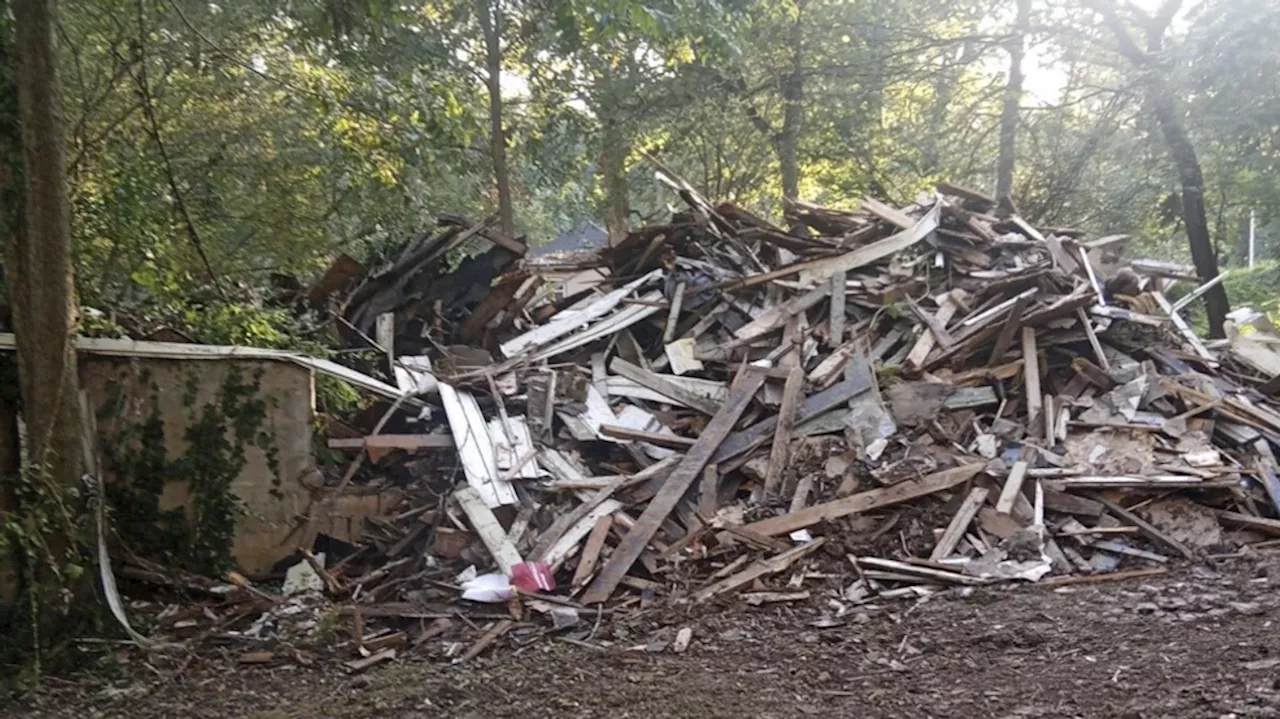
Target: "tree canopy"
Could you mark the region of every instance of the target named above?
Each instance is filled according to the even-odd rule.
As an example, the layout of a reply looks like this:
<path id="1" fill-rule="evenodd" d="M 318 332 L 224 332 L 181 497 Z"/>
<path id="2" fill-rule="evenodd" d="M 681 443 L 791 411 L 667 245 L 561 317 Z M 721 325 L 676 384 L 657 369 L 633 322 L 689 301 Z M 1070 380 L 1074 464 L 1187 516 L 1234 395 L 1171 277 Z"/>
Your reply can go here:
<path id="1" fill-rule="evenodd" d="M 261 316 L 233 308 L 255 306 L 279 273 L 310 278 L 339 251 L 364 257 L 431 225 L 439 212 L 483 216 L 498 210 L 501 186 L 509 187 L 514 227 L 535 245 L 591 223 L 620 229 L 659 214 L 672 198 L 639 155 L 650 151 L 708 193 L 777 219 L 787 198 L 852 205 L 865 195 L 901 202 L 942 179 L 995 193 L 1004 117 L 1011 200 L 1033 222 L 1080 225 L 1092 232 L 1132 232 L 1144 252 L 1163 259 L 1190 259 L 1176 159 L 1169 154 L 1148 80 L 1156 72 L 1176 102 L 1172 108 L 1198 156 L 1209 236 L 1219 264 L 1240 264 L 1252 212 L 1260 259 L 1280 254 L 1280 181 L 1275 171 L 1280 109 L 1280 54 L 1267 39 L 1280 27 L 1280 8 L 1264 0 L 1208 0 L 1118 6 L 1088 0 L 979 2 L 824 0 L 480 0 L 407 4 L 378 0 L 258 0 L 234 4 L 187 0 L 109 0 L 62 6 L 57 29 L 66 111 L 65 131 L 78 288 L 83 304 L 132 323 L 177 325 L 219 341 L 273 342 Z M 1109 6 L 1145 56 L 1135 64 L 1107 18 Z M 1170 15 L 1157 45 L 1151 45 L 1143 18 Z M 493 123 L 489 82 L 494 67 L 502 105 Z M 1009 92 L 1015 67 L 1024 86 Z M 495 178 L 496 147 L 505 155 Z"/>

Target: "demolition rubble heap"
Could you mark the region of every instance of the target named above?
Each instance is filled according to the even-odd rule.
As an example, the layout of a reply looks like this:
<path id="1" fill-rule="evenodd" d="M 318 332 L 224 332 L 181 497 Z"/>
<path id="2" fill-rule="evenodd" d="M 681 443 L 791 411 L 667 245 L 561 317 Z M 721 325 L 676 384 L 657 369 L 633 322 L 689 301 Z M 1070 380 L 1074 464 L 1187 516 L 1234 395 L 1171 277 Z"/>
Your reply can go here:
<path id="1" fill-rule="evenodd" d="M 1087 238 L 1078 230 L 1034 227 L 1017 216 L 997 217 L 991 199 L 949 185 L 902 208 L 867 199 L 855 213 L 793 202 L 785 230 L 730 204 L 713 205 L 671 173 L 661 173 L 688 206 L 665 224 L 639 228 L 614 247 L 535 262 L 491 224 L 450 219 L 368 274 L 345 257 L 312 289 L 312 300 L 333 303 L 349 347 L 374 350 L 406 396 L 370 412 L 359 429 L 328 441 L 347 462 L 329 477 L 330 491 L 373 481 L 404 489 L 403 504 L 366 528 L 361 547 L 299 566 L 354 628 L 355 671 L 411 649 L 463 661 L 499 640 L 521 643 L 552 632 L 573 642 L 603 641 L 613 623 L 649 607 L 819 600 L 834 619 L 858 605 L 1003 582 L 1077 583 L 1161 573 L 1167 566 L 1280 534 L 1280 489 L 1272 449 L 1280 443 L 1280 414 L 1267 397 L 1280 386 L 1267 342 L 1202 341 L 1179 313 L 1207 289 L 1189 268 L 1122 258 L 1126 237 Z M 233 592 L 218 611 L 247 623 L 281 610 L 270 593 Z M 687 629 L 674 638 L 678 651 L 691 641 Z"/>

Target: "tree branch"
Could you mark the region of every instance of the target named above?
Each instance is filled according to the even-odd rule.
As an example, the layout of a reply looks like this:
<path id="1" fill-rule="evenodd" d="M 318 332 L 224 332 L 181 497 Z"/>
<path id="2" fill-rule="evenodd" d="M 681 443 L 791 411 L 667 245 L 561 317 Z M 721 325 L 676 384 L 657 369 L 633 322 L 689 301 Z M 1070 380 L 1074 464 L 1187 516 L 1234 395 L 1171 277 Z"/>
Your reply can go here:
<path id="1" fill-rule="evenodd" d="M 204 267 L 209 278 L 221 300 L 227 302 L 228 298 L 209 260 L 198 232 L 187 208 L 176 178 L 168 152 L 163 140 L 159 124 L 153 107 L 147 71 L 145 44 L 146 40 L 146 31 L 143 0 L 138 0 L 137 7 L 139 35 L 138 39 L 139 71 L 136 75 L 130 69 L 130 74 L 138 86 L 144 113 L 149 126 L 149 133 L 157 146 L 174 201 L 173 205 L 176 213 L 183 221 L 190 241 Z"/>

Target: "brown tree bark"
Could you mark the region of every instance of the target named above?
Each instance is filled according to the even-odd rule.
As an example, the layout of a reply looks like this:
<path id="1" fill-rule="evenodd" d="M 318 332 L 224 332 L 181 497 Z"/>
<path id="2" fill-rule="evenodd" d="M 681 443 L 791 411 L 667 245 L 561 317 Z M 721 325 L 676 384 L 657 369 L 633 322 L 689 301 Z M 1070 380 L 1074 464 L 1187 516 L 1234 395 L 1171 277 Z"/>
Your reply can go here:
<path id="1" fill-rule="evenodd" d="M 796 11 L 795 20 L 790 30 L 789 41 L 791 48 L 791 70 L 782 80 L 780 89 L 783 102 L 783 113 L 781 129 L 774 142 L 779 161 L 784 200 L 800 200 L 800 170 L 798 156 L 799 140 L 804 118 L 804 42 L 802 20 L 804 0 L 795 0 Z"/>
<path id="2" fill-rule="evenodd" d="M 1019 106 L 1022 98 L 1024 78 L 1023 64 L 1025 52 L 1025 38 L 1030 22 L 1030 0 L 1016 0 L 1016 14 L 1014 26 L 1007 45 L 1010 61 L 1008 77 L 1003 99 L 1001 119 L 997 168 L 996 196 L 1001 212 L 1007 214 L 1016 212 L 1012 196 Z"/>
<path id="3" fill-rule="evenodd" d="M 66 488 L 79 486 L 81 459 L 77 369 L 74 342 L 77 318 L 71 250 L 70 217 L 62 128 L 63 112 L 55 42 L 56 9 L 54 0 L 18 0 L 14 4 L 17 44 L 17 78 L 24 181 L 23 227 L 6 237 L 6 274 L 13 314 L 29 460 L 37 471 L 46 472 L 53 487 Z"/>
<path id="4" fill-rule="evenodd" d="M 603 130 L 602 134 L 603 146 L 601 156 L 600 169 L 606 196 L 606 227 L 610 246 L 616 246 L 628 236 L 630 224 L 629 191 L 626 162 L 631 150 L 630 138 L 624 128 L 621 120 L 606 114 L 602 119 Z"/>
<path id="5" fill-rule="evenodd" d="M 503 126 L 503 106 L 500 83 L 502 58 L 501 51 L 502 13 L 499 0 L 477 0 L 477 11 L 485 41 L 486 51 L 487 87 L 489 96 L 490 138 L 491 155 L 498 194 L 499 220 L 502 231 L 508 236 L 515 236 L 514 214 L 506 149 L 505 132 Z"/>
<path id="6" fill-rule="evenodd" d="M 1176 97 L 1169 85 L 1166 72 L 1159 64 L 1157 58 L 1162 49 L 1163 37 L 1181 5 L 1181 0 L 1167 0 L 1153 16 L 1139 12 L 1146 38 L 1147 50 L 1140 48 L 1131 36 L 1109 0 L 1088 0 L 1088 4 L 1101 15 L 1115 36 L 1121 53 L 1142 75 L 1146 98 L 1163 137 L 1179 179 L 1184 220 L 1190 252 L 1201 281 L 1208 281 L 1219 274 L 1216 254 L 1210 236 L 1205 205 L 1203 177 L 1196 150 L 1182 122 Z M 1231 307 L 1224 286 L 1221 282 L 1204 295 L 1211 338 L 1223 338 L 1225 318 Z"/>

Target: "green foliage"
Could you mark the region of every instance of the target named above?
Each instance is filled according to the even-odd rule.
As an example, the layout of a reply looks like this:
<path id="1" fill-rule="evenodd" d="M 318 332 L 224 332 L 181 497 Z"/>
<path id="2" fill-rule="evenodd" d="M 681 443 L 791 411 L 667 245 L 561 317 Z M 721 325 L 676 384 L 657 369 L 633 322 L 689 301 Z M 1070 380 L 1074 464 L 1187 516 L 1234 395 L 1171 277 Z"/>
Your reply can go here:
<path id="1" fill-rule="evenodd" d="M 100 422 L 116 419 L 119 430 L 103 447 L 105 469 L 120 480 L 107 485 L 115 530 L 127 544 L 142 554 L 197 573 L 217 576 L 234 565 L 231 552 L 236 522 L 245 509 L 230 487 L 246 464 L 246 449 L 254 445 L 263 451 L 278 488 L 280 480 L 275 437 L 266 425 L 268 402 L 261 395 L 260 372 L 248 379 L 233 366 L 213 401 L 197 407 L 198 378 L 193 372 L 184 389 L 184 404 L 192 414 L 182 434 L 187 446 L 181 457 L 168 458 L 164 424 L 159 413 L 159 386 L 147 375 L 140 380 L 152 390 L 151 413 L 139 423 L 129 423 L 124 415 L 126 400 L 119 392 L 100 409 Z M 160 500 L 168 483 L 185 481 L 192 500 L 189 511 L 183 508 L 161 509 Z"/>
<path id="2" fill-rule="evenodd" d="M 1223 281 L 1234 308 L 1249 307 L 1255 310 L 1265 313 L 1276 321 L 1280 312 L 1280 262 L 1274 261 L 1257 262 L 1254 268 L 1234 268 Z"/>

